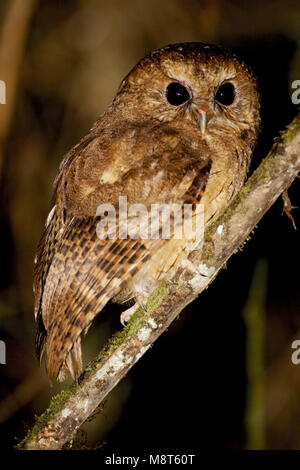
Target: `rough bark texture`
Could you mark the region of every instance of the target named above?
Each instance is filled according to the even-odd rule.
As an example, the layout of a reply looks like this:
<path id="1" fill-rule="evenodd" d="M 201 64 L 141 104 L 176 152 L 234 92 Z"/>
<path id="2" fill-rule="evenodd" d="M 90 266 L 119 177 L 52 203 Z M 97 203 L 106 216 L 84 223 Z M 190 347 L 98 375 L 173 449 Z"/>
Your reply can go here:
<path id="1" fill-rule="evenodd" d="M 87 368 L 79 383 L 53 398 L 48 409 L 36 422 L 33 428 L 19 445 L 20 449 L 61 449 L 64 444 L 69 441 L 81 425 L 114 387 L 168 327 L 186 305 L 193 301 L 212 281 L 230 257 L 247 238 L 251 231 L 274 202 L 290 184 L 300 171 L 300 113 L 278 139 L 269 154 L 249 179 L 225 214 L 206 233 L 203 249 L 191 253 L 189 260 L 185 260 L 178 270 L 171 284 L 162 286 L 151 295 L 145 311 L 138 311 L 125 329 L 112 338 L 110 342 L 99 355 L 95 362 Z"/>

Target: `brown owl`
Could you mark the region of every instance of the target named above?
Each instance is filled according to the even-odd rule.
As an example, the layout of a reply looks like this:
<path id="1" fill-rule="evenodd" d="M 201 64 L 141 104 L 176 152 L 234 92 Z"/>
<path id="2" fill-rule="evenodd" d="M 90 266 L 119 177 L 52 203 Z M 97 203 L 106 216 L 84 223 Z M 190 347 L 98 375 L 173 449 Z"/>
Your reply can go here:
<path id="1" fill-rule="evenodd" d="M 171 278 L 178 265 L 191 249 L 193 237 L 188 231 L 180 237 L 175 237 L 174 225 L 169 237 L 161 237 L 161 221 L 149 236 L 126 236 L 119 230 L 112 230 L 113 236 L 100 237 L 97 228 L 107 214 L 99 214 L 99 207 L 115 207 L 116 225 L 120 229 L 120 197 L 126 197 L 127 204 L 142 206 L 147 209 L 142 218 L 148 223 L 153 205 L 162 204 L 174 204 L 178 207 L 189 206 L 188 216 L 193 221 L 200 203 L 204 209 L 204 228 L 223 213 L 244 182 L 259 128 L 259 99 L 254 78 L 247 66 L 233 54 L 219 47 L 198 43 L 183 43 L 168 46 L 150 53 L 138 63 L 122 82 L 114 100 L 88 133 L 65 157 L 60 167 L 55 183 L 53 202 L 37 252 L 34 278 L 35 312 L 37 327 L 36 343 L 39 358 L 45 351 L 47 372 L 50 379 L 64 379 L 68 370 L 76 378 L 82 369 L 81 348 L 81 335 L 109 300 L 123 302 L 133 299 L 137 303 L 122 314 L 124 322 L 137 307 L 144 304 L 149 294 L 163 281 Z M 134 235 L 135 218 L 128 218 Z"/>

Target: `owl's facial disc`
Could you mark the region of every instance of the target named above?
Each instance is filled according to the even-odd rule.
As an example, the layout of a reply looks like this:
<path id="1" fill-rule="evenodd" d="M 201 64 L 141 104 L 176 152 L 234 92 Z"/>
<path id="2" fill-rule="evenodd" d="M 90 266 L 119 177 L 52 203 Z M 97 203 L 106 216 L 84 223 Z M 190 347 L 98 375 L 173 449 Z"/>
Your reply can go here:
<path id="1" fill-rule="evenodd" d="M 179 110 L 184 109 L 184 114 L 188 113 L 199 128 L 201 132 L 202 138 L 205 135 L 208 123 L 216 113 L 222 113 L 224 109 L 229 108 L 234 104 L 236 97 L 236 90 L 234 84 L 228 80 L 223 80 L 220 84 L 216 83 L 208 89 L 202 89 L 198 86 L 193 87 L 191 83 L 187 85 L 185 81 L 177 81 L 175 78 L 170 81 L 165 90 L 165 100 L 172 110 L 176 115 L 177 109 L 180 113 L 180 119 L 183 119 L 183 113 Z"/>

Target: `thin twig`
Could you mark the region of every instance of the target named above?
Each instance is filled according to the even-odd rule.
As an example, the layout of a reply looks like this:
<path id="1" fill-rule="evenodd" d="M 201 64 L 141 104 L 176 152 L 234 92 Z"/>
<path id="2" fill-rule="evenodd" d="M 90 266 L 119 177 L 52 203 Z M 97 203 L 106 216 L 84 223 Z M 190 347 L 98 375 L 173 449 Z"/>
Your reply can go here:
<path id="1" fill-rule="evenodd" d="M 162 286 L 151 295 L 145 311 L 138 311 L 132 319 L 127 327 L 114 337 L 94 362 L 86 370 L 79 383 L 64 391 L 53 399 L 48 409 L 36 422 L 33 428 L 18 447 L 24 449 L 60 449 L 74 434 L 98 405 L 126 374 L 185 307 L 197 297 L 213 280 L 230 257 L 245 240 L 264 214 L 294 179 L 300 170 L 300 113 L 275 143 L 269 154 L 247 182 L 224 215 L 210 227 L 205 236 L 205 241 L 202 251 L 194 251 L 187 260 L 181 264 L 171 284 Z"/>
<path id="2" fill-rule="evenodd" d="M 36 0 L 14 0 L 9 3 L 2 27 L 0 46 L 0 79 L 4 81 L 6 85 L 6 105 L 1 104 L 0 123 L 0 175 L 2 169 L 4 152 L 3 147 L 9 131 L 14 109 L 18 83 L 20 66 L 23 56 L 27 35 L 29 23 L 35 8 Z"/>

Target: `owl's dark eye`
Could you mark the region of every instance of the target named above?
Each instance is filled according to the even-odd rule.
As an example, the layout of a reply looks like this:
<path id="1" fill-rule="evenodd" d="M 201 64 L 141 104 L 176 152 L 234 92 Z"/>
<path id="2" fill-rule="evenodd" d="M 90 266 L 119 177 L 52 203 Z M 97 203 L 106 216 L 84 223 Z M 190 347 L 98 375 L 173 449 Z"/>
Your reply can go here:
<path id="1" fill-rule="evenodd" d="M 221 104 L 227 106 L 231 105 L 234 101 L 235 97 L 235 89 L 233 84 L 229 82 L 226 82 L 219 87 L 215 96 L 215 99 Z"/>
<path id="2" fill-rule="evenodd" d="M 166 96 L 167 100 L 171 105 L 178 106 L 184 103 L 190 99 L 190 94 L 185 86 L 177 82 L 173 82 L 168 85 L 168 86 L 166 90 Z"/>

